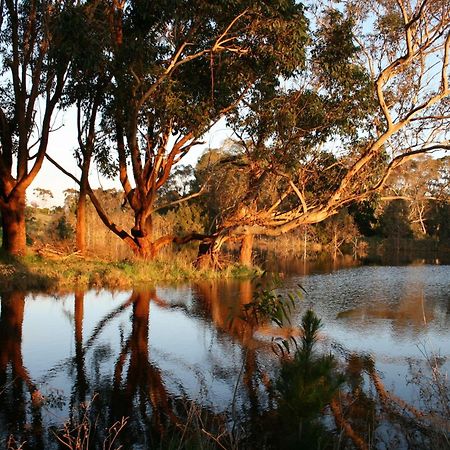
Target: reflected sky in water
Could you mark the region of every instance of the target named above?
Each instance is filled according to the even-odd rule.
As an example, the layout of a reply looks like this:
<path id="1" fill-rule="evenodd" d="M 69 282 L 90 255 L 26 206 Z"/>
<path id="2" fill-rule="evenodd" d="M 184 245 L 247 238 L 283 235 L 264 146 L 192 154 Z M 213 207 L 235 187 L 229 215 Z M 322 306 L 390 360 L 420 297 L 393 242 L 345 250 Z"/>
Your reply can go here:
<path id="1" fill-rule="evenodd" d="M 374 355 L 378 367 L 383 366 L 385 375 L 396 381 L 395 373 L 405 376 L 407 369 L 406 358 L 423 360 L 423 351 L 440 353 L 445 358 L 450 358 L 450 270 L 448 266 L 411 266 L 407 267 L 363 267 L 344 269 L 331 273 L 287 278 L 279 292 L 285 294 L 298 290 L 299 284 L 307 291 L 298 315 L 307 305 L 313 307 L 325 324 L 324 333 L 329 341 L 336 341 L 348 350 Z M 169 388 L 175 391 L 180 387 L 192 397 L 208 394 L 208 400 L 225 407 L 229 401 L 233 370 L 240 364 L 241 349 L 235 338 L 227 333 L 229 310 L 231 304 L 249 301 L 249 294 L 242 301 L 242 286 L 235 282 L 158 288 L 152 298 L 150 310 L 149 335 L 151 357 L 166 375 Z M 57 366 L 74 353 L 73 312 L 73 295 L 53 297 L 39 295 L 27 298 L 23 330 L 23 356 L 29 371 L 40 381 L 57 375 Z M 83 326 L 84 339 L 89 341 L 99 321 L 128 300 L 130 293 L 112 293 L 101 291 L 86 293 Z M 113 362 L 122 340 L 131 330 L 131 311 L 129 307 L 105 324 L 95 341 L 95 347 L 87 353 L 102 352 L 107 364 Z"/>
<path id="2" fill-rule="evenodd" d="M 44 425 L 60 424 L 74 413 L 74 402 L 88 400 L 95 392 L 124 404 L 108 406 L 110 420 L 137 408 L 144 395 L 147 409 L 156 410 L 157 404 L 168 411 L 179 398 L 195 400 L 215 413 L 229 410 L 239 372 L 244 367 L 237 405 L 240 412 L 263 407 L 271 400 L 263 382 L 277 370 L 277 359 L 270 348 L 270 339 L 281 332 L 274 326 L 252 326 L 239 319 L 239 311 L 253 296 L 253 284 L 248 281 L 209 282 L 127 292 L 90 291 L 59 295 L 3 294 L 1 303 L 0 368 L 6 380 L 22 378 L 31 395 L 36 389 L 53 401 L 46 405 L 41 419 Z M 331 349 L 344 358 L 350 354 L 371 355 L 386 387 L 405 400 L 418 403 L 418 390 L 406 381 L 411 377 L 410 364 L 423 364 L 424 354 L 439 353 L 446 371 L 450 369 L 450 266 L 351 267 L 329 273 L 318 273 L 306 276 L 289 275 L 284 279 L 278 292 L 286 295 L 302 286 L 307 292 L 291 322 L 299 323 L 301 314 L 311 306 L 324 323 L 322 342 L 327 350 Z M 10 419 L 0 416 L 0 429 Z"/>
<path id="3" fill-rule="evenodd" d="M 425 359 L 425 354 L 438 354 L 445 359 L 444 371 L 450 372 L 450 266 L 421 266 L 387 267 L 374 266 L 343 269 L 332 273 L 289 277 L 280 291 L 286 293 L 295 289 L 300 284 L 308 292 L 303 301 L 312 307 L 322 319 L 325 325 L 323 332 L 329 342 L 336 342 L 348 351 L 354 351 L 361 354 L 370 354 L 375 359 L 377 368 L 383 375 L 385 384 L 406 400 L 417 400 L 417 392 L 406 383 L 410 375 L 409 362 L 417 364 Z"/>

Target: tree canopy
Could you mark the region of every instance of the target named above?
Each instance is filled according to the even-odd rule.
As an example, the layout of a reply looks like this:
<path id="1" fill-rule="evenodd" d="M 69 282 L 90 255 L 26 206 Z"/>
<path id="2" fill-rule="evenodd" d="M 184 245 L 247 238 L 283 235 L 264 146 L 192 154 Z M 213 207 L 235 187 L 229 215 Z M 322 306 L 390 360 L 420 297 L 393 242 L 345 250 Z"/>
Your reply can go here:
<path id="1" fill-rule="evenodd" d="M 80 103 L 86 99 L 85 82 L 98 93 L 101 88 L 102 95 L 96 110 L 101 110 L 100 130 L 108 136 L 110 147 L 106 166 L 110 168 L 112 162 L 117 167 L 125 198 L 134 212 L 135 222 L 130 231 L 120 228 L 110 220 L 90 189 L 89 194 L 105 224 L 128 243 L 139 254 L 152 255 L 164 244 L 173 240 L 174 236 L 164 236 L 157 243 L 152 236 L 152 217 L 158 192 L 168 180 L 173 166 L 180 162 L 191 148 L 199 144 L 202 137 L 215 123 L 232 112 L 245 99 L 263 97 L 276 90 L 283 77 L 289 77 L 305 63 L 305 46 L 308 39 L 307 24 L 302 5 L 292 1 L 250 2 L 239 1 L 230 3 L 200 2 L 125 2 L 102 9 L 106 17 L 101 20 L 109 25 L 110 39 L 104 39 L 104 46 L 98 48 L 99 57 L 81 64 L 71 79 L 69 101 Z M 84 160 L 89 160 L 92 154 L 101 155 L 98 150 L 83 154 Z M 99 59 L 105 63 L 100 75 L 98 68 Z M 97 133 L 94 118 L 91 122 L 93 133 Z M 106 79 L 107 83 L 98 86 L 99 78 Z"/>
<path id="2" fill-rule="evenodd" d="M 303 69 L 284 83 L 274 96 L 238 108 L 232 123 L 241 152 L 235 157 L 245 162 L 249 176 L 248 186 L 234 214 L 229 214 L 218 232 L 217 247 L 226 239 L 257 234 L 279 235 L 305 224 L 320 222 L 351 203 L 364 200 L 383 189 L 389 177 L 394 170 L 422 153 L 448 149 L 449 88 L 450 14 L 444 2 L 409 2 L 408 1 L 345 2 L 341 10 L 317 9 L 315 22 L 317 26 L 308 47 L 308 59 Z M 270 201 L 267 197 L 267 190 L 262 188 L 269 178 L 278 192 Z"/>

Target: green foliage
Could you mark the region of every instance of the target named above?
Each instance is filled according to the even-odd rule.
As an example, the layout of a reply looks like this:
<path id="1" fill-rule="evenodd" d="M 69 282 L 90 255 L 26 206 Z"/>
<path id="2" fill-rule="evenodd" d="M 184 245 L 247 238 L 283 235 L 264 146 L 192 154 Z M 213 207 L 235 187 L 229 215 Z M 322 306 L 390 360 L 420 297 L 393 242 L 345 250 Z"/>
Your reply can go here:
<path id="1" fill-rule="evenodd" d="M 67 240 L 71 239 L 74 235 L 74 231 L 72 227 L 68 221 L 65 215 L 64 215 L 60 217 L 56 223 L 55 229 L 57 236 L 58 240 Z"/>
<path id="2" fill-rule="evenodd" d="M 327 440 L 331 440 L 320 419 L 323 409 L 332 399 L 344 381 L 344 377 L 337 369 L 337 363 L 332 355 L 316 354 L 315 347 L 317 340 L 318 332 L 322 325 L 320 320 L 311 309 L 303 315 L 301 329 L 302 335 L 301 344 L 297 349 L 292 360 L 283 361 L 279 377 L 276 382 L 276 387 L 278 394 L 278 413 L 281 419 L 280 448 L 324 448 Z"/>
<path id="3" fill-rule="evenodd" d="M 280 327 L 290 322 L 291 315 L 296 306 L 296 300 L 301 299 L 303 294 L 299 291 L 294 295 L 289 293 L 287 298 L 283 295 L 276 292 L 276 288 L 280 285 L 280 280 L 276 278 L 269 282 L 272 286 L 268 288 L 260 284 L 257 285 L 253 295 L 252 301 L 244 305 L 243 310 L 244 320 L 260 323 L 267 321 L 271 321 Z M 283 346 L 288 349 L 288 343 L 283 343 Z M 302 290 L 304 289 L 299 285 Z"/>
<path id="4" fill-rule="evenodd" d="M 194 173 L 195 177 L 193 184 L 195 190 L 199 190 L 203 186 L 207 187 L 206 191 L 200 198 L 196 199 L 196 203 L 200 206 L 206 225 L 206 229 L 210 232 L 216 231 L 218 226 L 229 216 L 235 213 L 240 204 L 240 200 L 245 196 L 248 191 L 249 174 L 248 173 L 248 160 L 242 155 L 240 147 L 232 142 L 227 142 L 222 149 L 211 149 L 204 153 L 197 163 Z"/>
<path id="5" fill-rule="evenodd" d="M 322 19 L 322 24 L 317 33 L 318 39 L 313 51 L 315 68 L 321 84 L 329 92 L 328 105 L 335 111 L 336 125 L 348 136 L 357 135 L 359 127 L 365 122 L 375 106 L 373 94 L 373 87 L 368 73 L 356 60 L 359 49 L 354 40 L 354 21 L 352 17 L 346 17 L 340 12 L 334 9 L 328 9 Z"/>
<path id="6" fill-rule="evenodd" d="M 203 233 L 205 229 L 205 218 L 202 210 L 198 204 L 182 204 L 172 209 L 161 217 L 167 229 L 171 229 L 173 234 L 179 235 L 183 235 L 194 232 Z"/>
<path id="7" fill-rule="evenodd" d="M 317 340 L 318 331 L 322 326 L 322 322 L 315 314 L 312 310 L 308 310 L 302 317 L 301 325 L 302 327 L 301 348 L 300 352 L 304 353 L 306 358 L 310 358 L 313 348 L 313 347 Z"/>
<path id="8" fill-rule="evenodd" d="M 445 201 L 438 201 L 431 204 L 431 209 L 429 213 L 429 220 L 427 221 L 428 227 L 428 231 L 431 236 L 437 236 L 440 242 L 450 242 L 450 228 L 448 224 L 450 223 L 450 203 Z"/>
<path id="9" fill-rule="evenodd" d="M 111 69 L 117 82 L 112 91 L 110 114 L 117 118 L 119 114 L 124 121 L 135 114 L 135 104 L 163 73 L 166 61 L 171 58 L 174 50 L 189 41 L 180 59 L 192 57 L 189 63 L 182 64 L 159 84 L 157 89 L 146 101 L 145 107 L 138 112 L 140 119 L 150 127 L 147 132 L 150 139 L 164 130 L 168 121 L 173 121 L 175 133 L 186 133 L 192 130 L 204 130 L 223 108 L 227 108 L 237 100 L 246 86 L 253 84 L 258 89 L 277 82 L 277 77 L 282 73 L 289 73 L 297 68 L 304 55 L 304 43 L 306 39 L 306 24 L 301 6 L 292 1 L 253 2 L 250 6 L 247 1 L 236 1 L 231 3 L 194 1 L 189 3 L 177 1 L 147 3 L 131 2 L 123 16 L 123 40 L 119 47 L 114 49 L 115 64 Z M 208 51 L 220 34 L 241 14 L 231 31 L 236 51 L 222 51 L 210 56 Z M 205 52 L 205 57 L 193 57 L 200 52 Z"/>
<path id="10" fill-rule="evenodd" d="M 292 359 L 286 358 L 282 360 L 281 371 L 276 381 L 277 403 L 276 415 L 278 419 L 277 432 L 273 444 L 278 448 L 320 448 L 331 440 L 321 421 L 321 414 L 325 406 L 330 403 L 344 381 L 344 377 L 337 369 L 337 363 L 332 355 L 316 354 L 315 349 L 318 337 L 318 333 L 322 325 L 321 321 L 312 310 L 307 310 L 302 317 L 300 331 L 301 337 L 299 342 L 293 338 L 289 341 L 283 340 L 277 344 L 283 355 L 290 352 L 291 348 L 290 342 L 295 342 L 295 350 Z M 291 310 L 295 306 L 294 297 L 290 294 L 286 300 L 282 295 L 278 295 L 271 289 L 264 289 L 260 288 L 255 291 L 253 302 L 244 306 L 244 320 L 258 322 L 270 320 L 281 327 L 290 318 Z"/>
<path id="11" fill-rule="evenodd" d="M 361 127 L 367 125 L 367 119 L 374 109 L 373 86 L 367 71 L 357 62 L 357 53 L 360 49 L 354 44 L 354 21 L 337 10 L 329 9 L 321 19 L 321 25 L 311 42 L 308 63 L 297 77 L 293 76 L 289 82 L 267 95 L 256 98 L 237 114 L 233 123 L 238 130 L 238 135 L 252 140 L 246 150 L 251 152 L 255 159 L 261 159 L 270 164 L 282 167 L 290 172 L 306 161 L 313 163 L 320 154 L 314 154 L 315 145 L 322 143 L 333 137 L 348 138 L 354 143 L 359 140 Z M 333 179 L 331 174 L 327 179 Z"/>
<path id="12" fill-rule="evenodd" d="M 278 412 L 283 419 L 283 433 L 281 439 L 283 448 L 294 448 L 300 445 L 306 448 L 319 448 L 324 446 L 324 442 L 331 439 L 320 420 L 322 410 L 331 400 L 345 379 L 336 371 L 336 364 L 333 357 L 329 355 L 320 357 L 313 361 L 302 360 L 297 356 L 293 362 L 284 364 L 276 387 L 280 393 L 280 404 Z"/>
<path id="13" fill-rule="evenodd" d="M 357 226 L 360 233 L 365 236 L 370 236 L 374 235 L 378 223 L 378 219 L 375 214 L 376 210 L 377 202 L 376 197 L 362 202 L 351 204 L 348 209 L 349 212 L 352 216 Z"/>
<path id="14" fill-rule="evenodd" d="M 409 209 L 406 201 L 401 199 L 389 202 L 379 218 L 379 230 L 384 237 L 401 238 L 411 238 L 413 235 L 409 219 Z"/>

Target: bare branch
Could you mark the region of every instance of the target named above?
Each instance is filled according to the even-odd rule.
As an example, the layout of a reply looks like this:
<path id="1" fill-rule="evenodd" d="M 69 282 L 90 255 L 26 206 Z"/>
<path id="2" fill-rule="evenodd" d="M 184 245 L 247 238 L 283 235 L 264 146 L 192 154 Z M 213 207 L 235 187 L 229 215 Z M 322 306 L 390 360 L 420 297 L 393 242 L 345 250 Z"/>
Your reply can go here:
<path id="1" fill-rule="evenodd" d="M 200 196 L 204 194 L 206 190 L 209 177 L 207 181 L 206 181 L 198 192 L 194 193 L 180 199 L 173 201 L 152 209 L 150 213 L 153 213 L 159 210 L 169 208 L 187 201 Z"/>
<path id="2" fill-rule="evenodd" d="M 306 214 L 307 214 L 308 208 L 306 203 L 304 197 L 300 191 L 290 178 L 289 181 L 288 179 L 289 183 L 293 190 L 299 198 L 301 202 L 303 209 L 303 213 Z"/>

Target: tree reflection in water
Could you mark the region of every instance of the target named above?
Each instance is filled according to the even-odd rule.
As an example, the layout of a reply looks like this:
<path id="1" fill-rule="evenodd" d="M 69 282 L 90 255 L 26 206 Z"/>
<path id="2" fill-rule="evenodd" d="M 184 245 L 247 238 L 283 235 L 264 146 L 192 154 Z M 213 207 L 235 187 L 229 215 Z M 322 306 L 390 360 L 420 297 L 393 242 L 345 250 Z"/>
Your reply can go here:
<path id="1" fill-rule="evenodd" d="M 76 377 L 73 388 L 71 399 L 71 417 L 73 421 L 72 415 L 74 408 L 77 405 L 85 404 L 88 387 L 85 371 L 85 352 L 83 346 L 83 329 L 84 307 L 84 292 L 76 291 L 74 297 L 74 326 L 75 348 L 75 357 Z M 81 412 L 78 407 L 77 409 L 80 414 Z M 77 420 L 81 420 L 80 415 Z"/>
<path id="2" fill-rule="evenodd" d="M 44 448 L 43 442 L 42 417 L 41 413 L 42 399 L 41 394 L 31 379 L 23 362 L 22 351 L 22 332 L 25 304 L 25 293 L 11 292 L 1 294 L 0 337 L 0 431 L 9 436 L 13 436 L 12 440 L 19 444 L 26 441 L 34 448 L 39 449 Z M 0 438 L 6 437 L 0 434 Z"/>
<path id="3" fill-rule="evenodd" d="M 133 437 L 138 433 L 145 435 L 151 424 L 162 434 L 167 425 L 167 421 L 176 421 L 171 402 L 159 369 L 149 361 L 149 326 L 150 300 L 156 297 L 154 290 L 150 292 L 132 292 L 132 331 L 130 337 L 124 344 L 115 366 L 114 373 L 112 416 L 116 420 L 125 415 L 131 418 L 139 412 L 139 420 L 131 420 L 130 424 L 136 424 L 132 433 Z M 124 362 L 128 354 L 129 358 L 128 368 L 124 374 Z"/>
<path id="4" fill-rule="evenodd" d="M 399 442 L 401 446 L 419 447 L 435 442 L 445 446 L 445 433 L 438 440 L 431 434 L 433 424 L 444 426 L 442 420 L 414 408 L 388 391 L 377 373 L 373 359 L 341 350 L 335 357 L 318 350 L 316 344 L 318 327 L 310 317 L 303 320 L 301 333 L 297 333 L 300 346 L 293 356 L 282 359 L 280 369 L 275 363 L 277 358 L 272 352 L 268 336 L 288 336 L 293 330 L 284 330 L 266 323 L 243 320 L 242 308 L 253 300 L 253 287 L 249 282 L 241 284 L 235 296 L 240 302 L 224 301 L 223 288 L 213 282 L 195 286 L 196 300 L 193 305 L 177 308 L 189 318 L 206 316 L 217 332 L 232 340 L 240 350 L 239 368 L 225 379 L 231 390 L 236 387 L 237 397 L 225 415 L 216 412 L 200 398 L 195 401 L 185 392 L 183 386 L 168 388 L 168 374 L 157 364 L 150 340 L 150 316 L 152 303 L 167 309 L 173 306 L 157 296 L 155 290 L 135 291 L 122 303 L 98 321 L 90 336 L 84 338 L 85 297 L 83 292 L 74 293 L 73 319 L 74 355 L 57 366 L 53 371 L 68 371 L 72 385 L 68 406 L 68 421 L 65 432 L 78 433 L 83 422 L 89 435 L 90 448 L 101 448 L 110 437 L 110 426 L 126 416 L 128 422 L 111 448 L 121 445 L 125 448 L 322 448 L 384 448 L 379 429 L 394 430 L 394 437 L 385 435 L 387 442 Z M 64 448 L 51 432 L 57 433 L 63 442 L 62 428 L 49 430 L 43 419 L 48 413 L 48 400 L 42 396 L 23 363 L 22 350 L 22 332 L 25 304 L 25 294 L 9 293 L 1 296 L 0 340 L 0 446 L 11 436 L 19 444 L 26 441 L 24 448 L 41 449 Z M 128 333 L 124 333 L 116 357 L 99 339 L 105 329 L 124 312 L 131 312 L 131 326 Z M 110 374 L 102 372 L 102 363 L 111 361 Z M 403 423 L 401 433 L 393 426 L 397 422 Z"/>
<path id="5" fill-rule="evenodd" d="M 114 365 L 112 381 L 104 380 L 90 387 L 90 393 L 97 392 L 89 410 L 90 422 L 96 424 L 95 429 L 90 438 L 100 448 L 108 436 L 108 430 L 110 426 L 124 417 L 128 417 L 127 432 L 120 435 L 119 442 L 127 448 L 137 445 L 149 446 L 153 435 L 162 434 L 170 422 L 176 422 L 176 417 L 172 410 L 172 400 L 167 392 L 159 369 L 150 361 L 149 348 L 149 321 L 151 300 L 156 298 L 155 291 L 134 291 L 128 300 L 98 323 L 93 333 L 83 349 L 82 340 L 82 298 L 78 292 L 75 298 L 75 355 L 77 376 L 75 390 L 78 394 L 77 398 L 79 406 L 86 400 L 87 378 L 84 371 L 84 352 L 93 347 L 103 328 L 120 313 L 128 308 L 132 310 L 132 327 L 130 335 L 122 342 L 119 355 Z M 79 415 L 76 420 L 81 421 L 86 411 L 78 407 Z"/>

